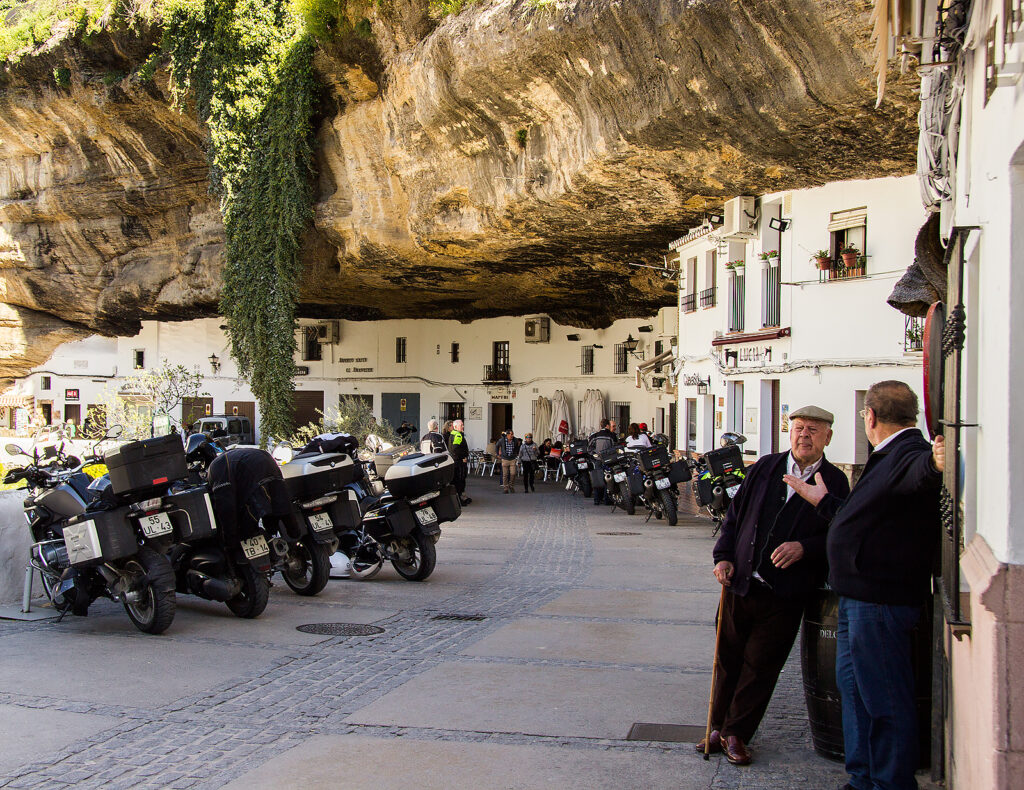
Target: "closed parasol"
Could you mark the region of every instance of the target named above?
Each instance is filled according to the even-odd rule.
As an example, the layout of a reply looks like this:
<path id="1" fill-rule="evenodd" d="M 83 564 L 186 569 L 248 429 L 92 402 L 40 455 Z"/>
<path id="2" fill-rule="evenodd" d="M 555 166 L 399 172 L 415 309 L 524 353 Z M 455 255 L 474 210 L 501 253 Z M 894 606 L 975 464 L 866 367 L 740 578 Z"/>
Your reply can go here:
<path id="1" fill-rule="evenodd" d="M 557 390 L 554 394 L 552 402 L 551 438 L 555 441 L 569 442 L 573 436 L 572 427 L 571 410 L 568 399 L 562 390 Z"/>
<path id="2" fill-rule="evenodd" d="M 540 443 L 551 436 L 551 428 L 552 408 L 551 401 L 543 396 L 538 396 L 535 402 L 533 429 L 535 442 Z"/>

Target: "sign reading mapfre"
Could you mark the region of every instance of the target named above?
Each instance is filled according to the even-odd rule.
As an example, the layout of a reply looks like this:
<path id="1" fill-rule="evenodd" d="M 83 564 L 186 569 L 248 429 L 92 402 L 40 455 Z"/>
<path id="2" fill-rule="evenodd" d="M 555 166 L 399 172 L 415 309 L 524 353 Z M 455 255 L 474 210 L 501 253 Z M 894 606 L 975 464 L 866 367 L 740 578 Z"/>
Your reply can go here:
<path id="1" fill-rule="evenodd" d="M 65 389 L 65 401 L 78 401 L 80 398 L 80 392 L 78 388 L 74 389 Z"/>

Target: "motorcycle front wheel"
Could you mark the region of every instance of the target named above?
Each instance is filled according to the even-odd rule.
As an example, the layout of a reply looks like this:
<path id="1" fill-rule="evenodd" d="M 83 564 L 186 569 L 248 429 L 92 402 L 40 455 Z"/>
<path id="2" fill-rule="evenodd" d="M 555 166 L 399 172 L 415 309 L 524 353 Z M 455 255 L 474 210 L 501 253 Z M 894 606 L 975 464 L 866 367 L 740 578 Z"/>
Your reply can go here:
<path id="1" fill-rule="evenodd" d="M 593 496 L 593 488 L 591 479 L 589 474 L 583 474 L 576 476 L 577 483 L 584 497 L 588 499 Z"/>
<path id="2" fill-rule="evenodd" d="M 678 514 L 676 501 L 669 490 L 661 490 L 658 492 L 661 502 L 661 508 L 664 512 L 667 521 L 670 526 L 676 526 L 678 522 Z"/>
<path id="3" fill-rule="evenodd" d="M 142 546 L 137 554 L 125 563 L 125 572 L 143 585 L 138 590 L 129 585 L 129 592 L 125 594 L 123 605 L 132 623 L 142 632 L 152 634 L 160 634 L 167 630 L 174 618 L 176 606 L 175 586 L 173 569 L 166 558 L 148 547 Z"/>
<path id="4" fill-rule="evenodd" d="M 402 577 L 411 581 L 421 581 L 427 578 L 434 570 L 436 563 L 436 549 L 432 540 L 420 532 L 413 532 L 410 536 L 402 540 L 401 548 L 406 556 L 393 558 L 391 563 Z"/>
<path id="5" fill-rule="evenodd" d="M 258 571 L 250 565 L 246 564 L 238 568 L 242 588 L 239 594 L 225 602 L 228 608 L 235 616 L 246 619 L 251 619 L 260 615 L 266 608 L 269 598 L 269 583 L 266 575 Z"/>
<path id="6" fill-rule="evenodd" d="M 329 545 L 314 542 L 311 537 L 307 536 L 296 543 L 290 545 L 282 574 L 287 585 L 297 594 L 303 596 L 313 596 L 322 591 L 329 581 L 330 567 Z"/>
<path id="7" fill-rule="evenodd" d="M 626 510 L 627 514 L 631 516 L 635 514 L 635 502 L 630 490 L 628 481 L 624 481 L 619 484 L 620 495 L 622 500 L 622 507 Z"/>

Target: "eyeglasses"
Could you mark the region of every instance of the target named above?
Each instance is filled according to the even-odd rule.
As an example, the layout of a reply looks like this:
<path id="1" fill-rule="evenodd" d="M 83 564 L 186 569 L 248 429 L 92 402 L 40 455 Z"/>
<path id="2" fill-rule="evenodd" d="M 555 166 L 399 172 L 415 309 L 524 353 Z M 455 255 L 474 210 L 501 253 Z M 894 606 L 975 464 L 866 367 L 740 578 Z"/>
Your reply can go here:
<path id="1" fill-rule="evenodd" d="M 859 411 L 859 415 L 861 418 L 865 418 L 871 410 L 870 408 L 865 408 Z"/>

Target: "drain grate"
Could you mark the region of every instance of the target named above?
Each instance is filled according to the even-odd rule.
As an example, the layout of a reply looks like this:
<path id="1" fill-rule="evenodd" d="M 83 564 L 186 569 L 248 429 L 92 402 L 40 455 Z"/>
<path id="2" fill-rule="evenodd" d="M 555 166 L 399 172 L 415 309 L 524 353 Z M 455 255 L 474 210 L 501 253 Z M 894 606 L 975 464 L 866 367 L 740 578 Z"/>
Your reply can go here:
<path id="1" fill-rule="evenodd" d="M 298 626 L 296 630 L 306 633 L 334 636 L 369 636 L 384 633 L 385 629 L 377 626 L 351 623 L 316 623 L 314 624 L 306 624 Z"/>
<path id="2" fill-rule="evenodd" d="M 474 622 L 488 620 L 487 616 L 478 614 L 441 614 L 432 617 L 431 620 L 454 621 Z"/>
<path id="3" fill-rule="evenodd" d="M 624 531 L 607 531 L 603 532 L 597 532 L 596 535 L 613 536 L 638 536 L 642 534 L 638 532 Z"/>
<path id="4" fill-rule="evenodd" d="M 697 743 L 705 736 L 705 726 L 695 725 L 663 724 L 651 723 L 634 723 L 626 739 L 632 741 L 654 741 L 680 743 Z"/>

